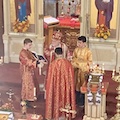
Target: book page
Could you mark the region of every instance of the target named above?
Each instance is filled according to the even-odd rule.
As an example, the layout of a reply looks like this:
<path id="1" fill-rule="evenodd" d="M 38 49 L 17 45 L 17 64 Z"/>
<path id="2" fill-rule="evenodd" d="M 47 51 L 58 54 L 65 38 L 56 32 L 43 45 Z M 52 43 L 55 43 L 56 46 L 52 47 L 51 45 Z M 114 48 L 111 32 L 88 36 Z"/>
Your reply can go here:
<path id="1" fill-rule="evenodd" d="M 59 23 L 59 20 L 51 16 L 46 17 L 48 16 L 44 17 L 44 22 L 49 25 L 52 24 Z"/>

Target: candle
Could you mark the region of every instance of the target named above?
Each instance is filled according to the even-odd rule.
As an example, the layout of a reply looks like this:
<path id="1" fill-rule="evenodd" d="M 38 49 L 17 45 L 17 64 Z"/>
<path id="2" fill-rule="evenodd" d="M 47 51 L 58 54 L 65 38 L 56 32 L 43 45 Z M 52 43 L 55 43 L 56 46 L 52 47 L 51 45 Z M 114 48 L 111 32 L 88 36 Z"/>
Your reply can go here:
<path id="1" fill-rule="evenodd" d="M 4 61 L 3 60 L 3 56 L 1 56 L 1 63 L 2 65 Z"/>
<path id="2" fill-rule="evenodd" d="M 36 97 L 36 88 L 34 86 L 34 97 Z"/>
<path id="3" fill-rule="evenodd" d="M 102 71 L 104 74 L 104 62 L 102 65 Z"/>
<path id="4" fill-rule="evenodd" d="M 0 58 L 0 64 L 2 64 L 2 60 Z"/>
<path id="5" fill-rule="evenodd" d="M 115 70 L 113 69 L 112 76 L 113 78 L 115 74 Z"/>

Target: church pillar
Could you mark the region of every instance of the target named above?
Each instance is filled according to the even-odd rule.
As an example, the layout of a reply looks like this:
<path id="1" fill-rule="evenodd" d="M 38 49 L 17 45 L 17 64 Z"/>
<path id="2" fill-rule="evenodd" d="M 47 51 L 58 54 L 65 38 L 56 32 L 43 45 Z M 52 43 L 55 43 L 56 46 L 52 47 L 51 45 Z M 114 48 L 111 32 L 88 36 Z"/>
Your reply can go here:
<path id="1" fill-rule="evenodd" d="M 36 27 L 37 31 L 37 37 L 36 42 L 37 48 L 36 52 L 37 50 L 38 54 L 43 54 L 44 38 L 45 39 L 43 31 L 44 31 L 43 28 L 44 30 L 43 23 L 43 17 L 44 19 L 43 10 L 44 10 L 43 7 L 43 0 L 38 0 L 37 3 L 37 18 L 36 16 L 37 20 L 36 19 L 37 23 Z"/>
<path id="2" fill-rule="evenodd" d="M 118 23 L 117 21 L 118 25 L 117 23 L 118 27 L 119 25 L 118 30 L 118 43 L 116 45 L 116 53 L 117 51 L 116 60 L 116 71 L 118 72 L 120 70 L 120 9 L 118 7 L 118 21 L 117 19 Z M 118 1 L 118 4 L 120 4 L 120 1 Z"/>
<path id="3" fill-rule="evenodd" d="M 4 20 L 4 32 L 3 36 L 4 50 L 4 61 L 5 63 L 9 63 L 9 34 L 8 36 L 9 28 L 9 21 L 8 23 L 9 19 L 9 15 L 10 17 L 9 11 L 8 13 L 9 7 L 8 8 L 9 1 L 7 0 L 3 0 L 3 4 L 4 8 L 3 6 Z"/>
<path id="4" fill-rule="evenodd" d="M 85 0 L 81 0 L 81 9 L 80 22 L 80 35 L 85 35 L 85 22 L 86 24 L 85 19 L 86 10 L 85 7 Z"/>
<path id="5" fill-rule="evenodd" d="M 89 1 L 91 0 L 88 0 L 84 1 L 86 0 L 81 0 L 81 10 L 80 23 L 80 35 L 85 35 L 86 37 L 89 33 L 89 21 L 90 23 L 89 18 L 89 10 L 90 6 L 89 8 L 90 4 L 89 6 L 90 2 Z"/>
<path id="6" fill-rule="evenodd" d="M 116 45 L 116 50 L 117 54 L 116 61 L 116 70 L 117 72 L 120 71 L 120 43 L 119 43 L 117 44 Z"/>

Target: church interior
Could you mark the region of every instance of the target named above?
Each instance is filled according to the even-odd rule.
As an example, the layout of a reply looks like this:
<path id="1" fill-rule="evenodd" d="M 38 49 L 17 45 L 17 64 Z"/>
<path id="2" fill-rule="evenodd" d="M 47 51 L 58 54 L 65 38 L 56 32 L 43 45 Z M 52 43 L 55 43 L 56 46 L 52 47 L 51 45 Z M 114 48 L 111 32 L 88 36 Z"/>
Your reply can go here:
<path id="1" fill-rule="evenodd" d="M 36 120 L 30 117 L 35 114 L 40 116 L 38 120 L 45 120 L 45 92 L 44 88 L 46 77 L 45 71 L 47 71 L 47 65 L 44 65 L 41 69 L 41 75 L 36 74 L 36 78 L 39 84 L 39 93 L 38 97 L 36 101 L 30 102 L 30 106 L 27 107 L 27 118 L 22 118 L 21 95 L 22 83 L 21 85 L 20 67 L 19 54 L 23 46 L 23 40 L 26 38 L 30 38 L 33 42 L 32 52 L 33 50 L 40 55 L 44 55 L 45 46 L 46 48 L 51 44 L 54 31 L 60 31 L 62 34 L 62 42 L 65 43 L 69 50 L 71 59 L 72 59 L 72 54 L 77 45 L 77 40 L 80 35 L 86 36 L 87 40 L 87 45 L 92 52 L 93 58 L 93 64 L 101 66 L 103 71 L 104 71 L 101 89 L 101 102 L 100 106 L 94 105 L 88 105 L 87 100 L 87 88 L 83 86 L 81 89 L 85 95 L 85 107 L 81 107 L 77 106 L 76 111 L 76 117 L 72 120 L 119 120 L 120 116 L 120 98 L 119 94 L 120 88 L 119 89 L 120 77 L 120 14 L 120 10 L 119 6 L 120 2 L 119 0 L 59 0 L 28 0 L 28 4 L 25 0 L 0 0 L 0 63 L 0 117 L 2 117 L 2 111 L 5 111 L 1 107 L 3 105 L 10 102 L 13 106 L 12 112 L 14 116 L 14 120 Z M 109 8 L 108 13 L 104 13 L 98 9 L 100 2 L 97 1 L 101 1 L 106 5 L 110 4 Z M 24 10 L 24 5 L 19 7 L 15 5 L 19 3 L 25 3 L 27 10 L 22 18 L 19 14 L 16 13 L 23 12 L 25 11 L 20 11 L 22 6 Z M 107 17 L 105 15 L 108 14 L 112 16 L 109 16 L 110 20 L 106 22 Z M 92 89 L 96 98 L 96 89 Z M 66 118 L 66 120 L 71 120 L 71 118 Z M 4 120 L 9 120 L 8 118 Z"/>

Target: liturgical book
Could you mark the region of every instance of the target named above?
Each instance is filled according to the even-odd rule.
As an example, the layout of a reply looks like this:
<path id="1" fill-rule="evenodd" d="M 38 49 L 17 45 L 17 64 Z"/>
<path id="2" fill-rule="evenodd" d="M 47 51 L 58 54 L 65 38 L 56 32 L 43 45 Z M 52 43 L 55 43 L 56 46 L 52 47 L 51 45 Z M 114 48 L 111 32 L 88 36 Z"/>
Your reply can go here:
<path id="1" fill-rule="evenodd" d="M 44 19 L 44 23 L 46 23 L 48 25 L 58 24 L 59 22 L 59 20 L 51 16 L 45 16 Z"/>

